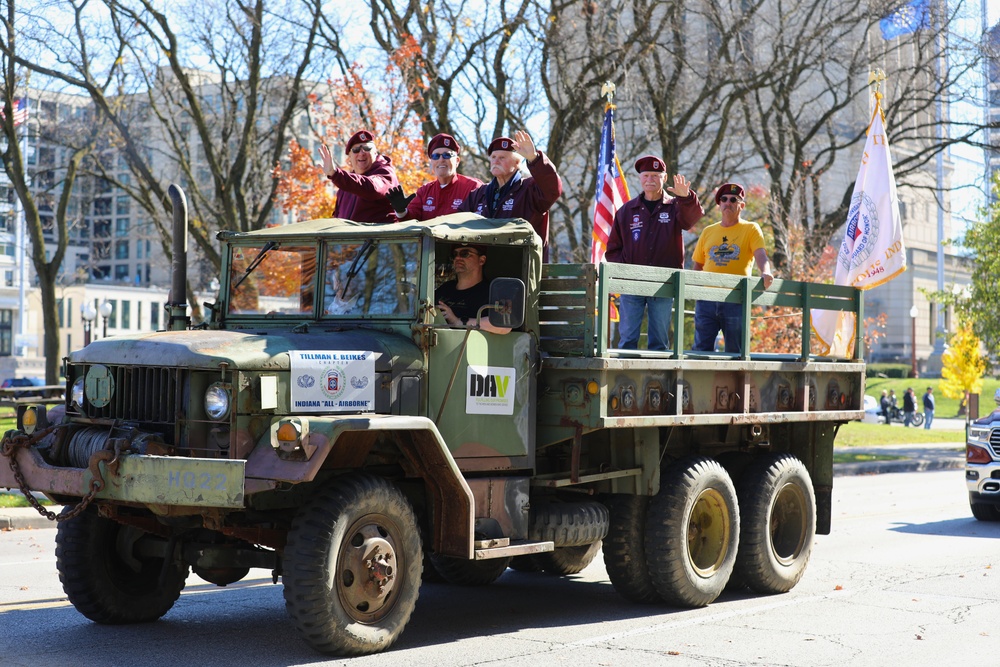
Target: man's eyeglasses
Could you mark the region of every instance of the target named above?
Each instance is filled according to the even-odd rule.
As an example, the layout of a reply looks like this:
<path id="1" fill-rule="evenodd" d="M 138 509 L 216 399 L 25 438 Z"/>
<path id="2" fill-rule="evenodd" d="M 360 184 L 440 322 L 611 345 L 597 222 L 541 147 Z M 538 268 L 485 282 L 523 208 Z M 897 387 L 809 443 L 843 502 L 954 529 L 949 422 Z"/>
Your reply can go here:
<path id="1" fill-rule="evenodd" d="M 456 154 L 453 152 L 444 152 L 440 153 L 433 153 L 429 156 L 431 160 L 445 160 L 453 158 Z"/>
<path id="2" fill-rule="evenodd" d="M 357 154 L 363 151 L 370 153 L 374 150 L 374 146 L 370 144 L 365 144 L 363 145 L 357 145 L 352 148 L 351 151 L 352 154 Z"/>
<path id="3" fill-rule="evenodd" d="M 740 197 L 736 196 L 720 196 L 719 200 L 723 203 L 730 203 L 728 202 L 735 203 L 741 202 L 743 201 Z"/>
<path id="4" fill-rule="evenodd" d="M 452 257 L 455 258 L 461 258 L 463 259 L 474 258 L 478 256 L 478 254 L 475 250 L 471 249 L 458 249 L 453 252 Z"/>

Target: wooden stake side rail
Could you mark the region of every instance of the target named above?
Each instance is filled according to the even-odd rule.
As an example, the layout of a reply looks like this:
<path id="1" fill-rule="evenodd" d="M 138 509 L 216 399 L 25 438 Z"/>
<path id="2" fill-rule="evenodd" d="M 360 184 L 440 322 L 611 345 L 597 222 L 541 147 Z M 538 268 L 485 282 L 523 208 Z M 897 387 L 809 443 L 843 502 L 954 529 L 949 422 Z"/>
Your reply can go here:
<path id="1" fill-rule="evenodd" d="M 776 279 L 766 291 L 761 279 L 704 272 L 609 263 L 596 264 L 547 264 L 543 266 L 539 310 L 541 348 L 553 356 L 627 356 L 680 359 L 780 359 L 806 361 L 845 360 L 811 354 L 812 331 L 810 309 L 855 313 L 855 339 L 852 359 L 861 359 L 864 332 L 863 293 L 852 287 Z M 684 340 L 685 309 L 676 306 L 697 300 L 743 304 L 743 354 L 697 352 L 677 349 L 659 352 L 610 349 L 610 300 L 612 294 L 621 294 L 673 298 L 675 306 L 672 317 L 675 340 Z M 791 308 L 800 312 L 802 339 L 800 353 L 779 355 L 752 352 L 750 343 L 753 307 L 766 309 L 774 307 Z"/>

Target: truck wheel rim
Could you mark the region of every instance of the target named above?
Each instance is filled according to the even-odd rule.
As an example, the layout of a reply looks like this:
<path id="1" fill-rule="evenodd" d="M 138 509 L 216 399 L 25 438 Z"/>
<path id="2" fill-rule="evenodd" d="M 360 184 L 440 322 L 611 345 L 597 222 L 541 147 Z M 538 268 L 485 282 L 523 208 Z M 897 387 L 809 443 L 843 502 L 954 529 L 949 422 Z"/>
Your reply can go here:
<path id="1" fill-rule="evenodd" d="M 393 524 L 385 516 L 369 515 L 356 522 L 347 532 L 342 544 L 335 574 L 338 593 L 345 609 L 355 621 L 366 623 L 377 622 L 391 611 L 396 598 L 394 591 L 404 565 L 399 563 Z"/>
<path id="2" fill-rule="evenodd" d="M 715 489 L 707 489 L 699 495 L 693 506 L 688 524 L 688 551 L 691 564 L 699 576 L 710 577 L 716 573 L 727 555 L 731 529 L 727 503 L 721 494 Z"/>
<path id="3" fill-rule="evenodd" d="M 807 524 L 806 499 L 801 487 L 796 484 L 787 483 L 776 494 L 771 513 L 769 530 L 771 547 L 775 557 L 779 562 L 785 565 L 791 564 L 801 553 L 805 540 Z"/>

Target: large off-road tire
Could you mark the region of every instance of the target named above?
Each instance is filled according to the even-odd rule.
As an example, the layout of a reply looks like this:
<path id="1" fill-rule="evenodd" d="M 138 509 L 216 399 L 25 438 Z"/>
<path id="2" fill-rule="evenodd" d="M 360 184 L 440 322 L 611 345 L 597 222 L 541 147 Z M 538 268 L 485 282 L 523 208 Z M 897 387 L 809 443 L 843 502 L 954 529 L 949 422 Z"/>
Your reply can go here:
<path id="1" fill-rule="evenodd" d="M 970 503 L 970 508 L 974 518 L 980 521 L 995 522 L 1000 521 L 1000 508 L 994 505 L 982 503 Z"/>
<path id="2" fill-rule="evenodd" d="M 453 585 L 468 586 L 484 586 L 494 582 L 506 571 L 512 558 L 498 558 L 482 560 L 469 560 L 432 554 L 431 559 L 434 566 L 445 581 Z"/>
<path id="3" fill-rule="evenodd" d="M 609 531 L 603 543 L 604 562 L 610 579 L 616 591 L 623 597 L 632 602 L 643 604 L 653 604 L 663 600 L 652 584 L 648 571 L 644 537 L 649 498 L 645 496 L 616 495 L 610 503 L 610 522 Z"/>
<path id="4" fill-rule="evenodd" d="M 532 502 L 530 513 L 529 539 L 540 541 L 552 541 L 555 547 L 566 547 L 588 545 L 603 539 L 608 532 L 609 526 L 609 512 L 604 504 L 594 501 L 583 501 L 569 502 L 558 500 Z"/>
<path id="5" fill-rule="evenodd" d="M 701 607 L 713 602 L 724 589 L 733 570 L 739 542 L 740 522 L 736 491 L 730 476 L 718 462 L 705 456 L 683 460 L 673 464 L 662 474 L 660 492 L 651 499 L 646 518 L 645 548 L 650 578 L 655 589 L 666 602 L 682 606 Z"/>
<path id="6" fill-rule="evenodd" d="M 58 524 L 56 539 L 57 570 L 65 593 L 76 609 L 90 620 L 104 624 L 127 624 L 154 621 L 169 611 L 178 598 L 188 575 L 188 566 L 180 561 L 171 561 L 164 570 L 164 559 L 156 558 L 139 559 L 135 554 L 134 546 L 145 534 L 141 531 L 98 516 L 96 507 L 92 506 L 78 516 Z"/>
<path id="7" fill-rule="evenodd" d="M 344 655 L 370 654 L 384 650 L 393 644 L 402 632 L 416 604 L 421 581 L 422 551 L 419 529 L 412 507 L 398 488 L 383 478 L 362 474 L 340 477 L 298 512 L 292 523 L 284 554 L 283 583 L 287 610 L 307 642 L 319 652 Z"/>
<path id="8" fill-rule="evenodd" d="M 791 454 L 777 453 L 763 456 L 747 467 L 738 484 L 738 495 L 741 518 L 739 550 L 736 561 L 736 576 L 755 592 L 772 594 L 787 592 L 796 585 L 804 573 L 810 557 L 816 528 L 816 505 L 811 478 L 803 463 Z"/>
<path id="9" fill-rule="evenodd" d="M 571 547 L 559 547 L 550 552 L 545 552 L 535 555 L 538 562 L 546 573 L 561 576 L 577 574 L 587 567 L 594 559 L 603 546 L 600 540 L 591 544 Z"/>

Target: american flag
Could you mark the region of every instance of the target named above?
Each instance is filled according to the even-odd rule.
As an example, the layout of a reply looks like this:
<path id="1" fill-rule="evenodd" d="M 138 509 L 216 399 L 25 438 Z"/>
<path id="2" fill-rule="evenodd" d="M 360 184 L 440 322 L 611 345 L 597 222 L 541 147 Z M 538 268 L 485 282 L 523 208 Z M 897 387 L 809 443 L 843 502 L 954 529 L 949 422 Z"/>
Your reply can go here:
<path id="1" fill-rule="evenodd" d="M 598 176 L 595 200 L 591 262 L 596 264 L 604 260 L 608 240 L 616 211 L 630 199 L 627 184 L 622 174 L 621 166 L 616 154 L 614 123 L 614 105 L 606 104 L 605 118 L 602 130 L 598 164 Z"/>
<path id="2" fill-rule="evenodd" d="M 28 117 L 28 107 L 26 102 L 19 98 L 15 98 L 12 102 L 13 108 L 13 113 L 14 125 L 15 127 L 27 121 Z M 5 115 L 1 106 L 0 109 L 0 118 L 5 118 Z"/>

